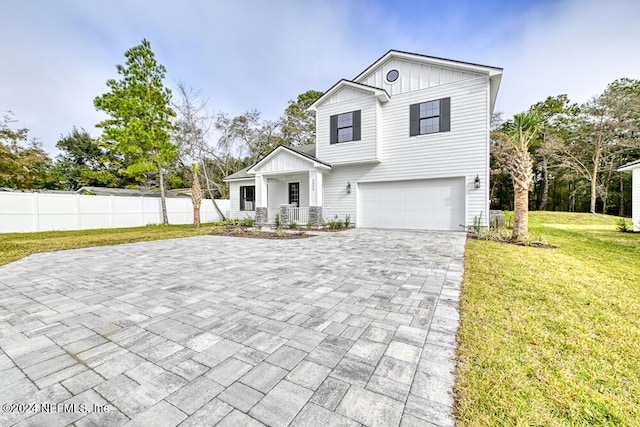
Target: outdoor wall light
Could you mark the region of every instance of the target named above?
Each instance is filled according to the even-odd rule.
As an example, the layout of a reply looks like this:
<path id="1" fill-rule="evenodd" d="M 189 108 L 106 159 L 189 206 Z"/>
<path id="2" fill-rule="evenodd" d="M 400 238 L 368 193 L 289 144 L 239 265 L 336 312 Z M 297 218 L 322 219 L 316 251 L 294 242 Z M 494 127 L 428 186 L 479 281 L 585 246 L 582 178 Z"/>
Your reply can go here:
<path id="1" fill-rule="evenodd" d="M 474 180 L 474 187 L 475 189 L 479 189 L 480 187 L 480 179 L 478 175 L 477 174 Z"/>
<path id="2" fill-rule="evenodd" d="M 349 194 L 351 193 L 351 185 L 349 181 L 346 186 L 346 193 Z"/>

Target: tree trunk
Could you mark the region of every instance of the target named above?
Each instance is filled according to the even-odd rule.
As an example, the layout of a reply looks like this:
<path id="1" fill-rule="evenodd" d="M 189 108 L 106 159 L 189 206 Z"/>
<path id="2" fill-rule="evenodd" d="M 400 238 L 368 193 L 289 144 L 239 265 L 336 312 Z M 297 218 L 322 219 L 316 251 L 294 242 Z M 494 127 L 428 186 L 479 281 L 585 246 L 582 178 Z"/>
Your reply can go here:
<path id="1" fill-rule="evenodd" d="M 166 200 L 164 184 L 164 173 L 161 165 L 158 160 L 157 164 L 159 176 L 160 187 L 161 199 L 162 213 L 163 225 L 169 225 L 166 205 Z"/>
<path id="2" fill-rule="evenodd" d="M 597 188 L 597 179 L 598 173 L 601 154 L 601 150 L 597 148 L 594 159 L 593 171 L 590 178 L 591 184 L 591 194 L 590 209 L 590 213 L 595 214 L 596 212 Z"/>
<path id="3" fill-rule="evenodd" d="M 532 162 L 529 153 L 525 148 L 524 150 L 516 149 L 515 157 L 513 163 L 512 176 L 514 187 L 514 224 L 512 236 L 512 240 L 518 241 L 524 239 L 528 236 L 528 210 L 530 183 L 533 176 L 533 171 Z"/>
<path id="4" fill-rule="evenodd" d="M 541 199 L 539 204 L 538 209 L 542 211 L 546 209 L 546 207 L 548 200 L 549 187 L 548 170 L 548 165 L 547 161 L 546 156 L 542 157 L 543 181 L 543 187 Z"/>
<path id="5" fill-rule="evenodd" d="M 201 224 L 200 212 L 202 199 L 201 186 L 200 188 L 197 166 L 195 163 L 193 166 L 193 172 L 192 193 L 191 197 L 192 201 L 194 218 L 193 219 L 193 224 L 195 228 L 199 228 Z"/>
<path id="6" fill-rule="evenodd" d="M 619 200 L 619 205 L 618 216 L 623 217 L 624 215 L 624 186 L 623 173 L 618 173 L 619 177 L 619 189 L 620 193 Z"/>
<path id="7" fill-rule="evenodd" d="M 215 196 L 211 188 L 210 183 L 210 182 L 206 168 L 206 166 L 203 161 L 202 164 L 202 169 L 205 176 L 205 181 L 207 186 L 207 190 L 214 206 L 222 221 L 226 220 L 225 216 L 217 204 L 214 196 Z"/>
<path id="8" fill-rule="evenodd" d="M 514 200 L 515 212 L 512 239 L 517 241 L 526 238 L 528 234 L 528 192 L 524 191 L 516 191 L 514 194 Z"/>

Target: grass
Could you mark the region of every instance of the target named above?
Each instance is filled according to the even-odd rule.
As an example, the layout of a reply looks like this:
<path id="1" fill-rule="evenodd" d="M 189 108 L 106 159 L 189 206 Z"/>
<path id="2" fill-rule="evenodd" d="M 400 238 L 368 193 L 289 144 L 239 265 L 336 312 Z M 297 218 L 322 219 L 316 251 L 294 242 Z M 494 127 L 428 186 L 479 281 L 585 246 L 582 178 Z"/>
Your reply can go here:
<path id="1" fill-rule="evenodd" d="M 215 226 L 211 224 L 204 224 L 198 229 L 188 225 L 152 225 L 144 227 L 109 229 L 103 229 L 68 231 L 57 231 L 26 233 L 12 233 L 0 234 L 0 266 L 34 253 L 52 251 L 127 243 L 196 236 L 211 233 Z"/>
<path id="2" fill-rule="evenodd" d="M 616 230 L 617 218 L 612 216 L 568 213 L 530 212 L 530 231 L 543 236 L 558 249 L 541 249 L 468 239 L 466 250 L 465 272 L 461 305 L 455 415 L 461 426 L 516 425 L 560 426 L 569 425 L 640 425 L 640 234 L 622 233 Z"/>

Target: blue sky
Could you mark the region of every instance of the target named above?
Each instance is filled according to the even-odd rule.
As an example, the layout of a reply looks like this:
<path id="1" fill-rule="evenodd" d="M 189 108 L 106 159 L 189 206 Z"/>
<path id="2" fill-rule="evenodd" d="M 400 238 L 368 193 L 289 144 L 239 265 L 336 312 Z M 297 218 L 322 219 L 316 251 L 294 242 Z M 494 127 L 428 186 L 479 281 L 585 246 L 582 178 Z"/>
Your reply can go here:
<path id="1" fill-rule="evenodd" d="M 56 141 L 75 126 L 83 127 L 96 136 L 100 133 L 94 126 L 103 116 L 93 108 L 93 98 L 106 91 L 105 80 L 117 77 L 115 65 L 124 62 L 124 52 L 145 38 L 149 39 L 159 61 L 168 68 L 166 84 L 171 87 L 180 81 L 202 92 L 214 110 L 237 114 L 256 108 L 267 119 L 276 119 L 286 107 L 288 100 L 309 89 L 325 90 L 341 78 L 352 78 L 389 50 L 395 49 L 505 68 L 496 108 L 507 117 L 550 95 L 566 93 L 577 103 L 601 92 L 609 82 L 622 77 L 640 78 L 640 58 L 638 54 L 640 3 L 634 0 L 464 1 L 401 0 L 320 1 L 266 0 L 207 1 L 185 0 L 180 2 L 129 0 L 92 1 L 80 0 L 3 0 L 0 4 L 0 55 L 0 111 L 9 110 L 54 155 Z"/>

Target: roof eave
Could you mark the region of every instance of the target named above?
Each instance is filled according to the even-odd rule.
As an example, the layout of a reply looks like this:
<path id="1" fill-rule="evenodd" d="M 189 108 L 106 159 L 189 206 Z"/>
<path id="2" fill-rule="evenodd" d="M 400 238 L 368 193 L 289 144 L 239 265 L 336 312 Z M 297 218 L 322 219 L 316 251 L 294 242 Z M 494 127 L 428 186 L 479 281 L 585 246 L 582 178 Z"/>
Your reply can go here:
<path id="1" fill-rule="evenodd" d="M 225 177 L 227 178 L 223 178 L 223 182 L 237 181 L 244 180 L 254 180 L 254 177 L 245 177 L 231 178 Z"/>
<path id="2" fill-rule="evenodd" d="M 621 167 L 616 170 L 619 172 L 630 172 L 636 169 L 639 169 L 640 167 L 640 163 L 635 163 L 637 164 L 626 165 Z"/>

